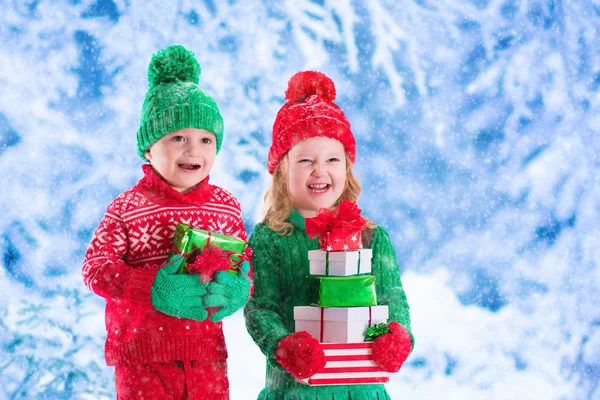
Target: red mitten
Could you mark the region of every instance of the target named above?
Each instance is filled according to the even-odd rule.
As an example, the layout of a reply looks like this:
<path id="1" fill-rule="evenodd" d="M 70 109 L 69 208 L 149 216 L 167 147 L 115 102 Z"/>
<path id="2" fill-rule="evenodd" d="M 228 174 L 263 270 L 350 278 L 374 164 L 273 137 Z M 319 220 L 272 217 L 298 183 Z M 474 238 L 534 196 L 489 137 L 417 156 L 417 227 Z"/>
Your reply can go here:
<path id="1" fill-rule="evenodd" d="M 276 361 L 287 371 L 299 380 L 308 378 L 313 375 L 325 365 L 325 358 L 324 353 L 320 346 L 318 341 L 305 331 L 292 333 L 280 341 L 275 352 Z"/>
<path id="2" fill-rule="evenodd" d="M 407 330 L 402 327 L 398 322 L 390 322 L 389 325 L 391 331 L 378 337 L 373 343 L 372 350 L 373 361 L 383 370 L 387 372 L 397 372 L 400 368 L 410 353 L 411 349 L 411 339 Z"/>

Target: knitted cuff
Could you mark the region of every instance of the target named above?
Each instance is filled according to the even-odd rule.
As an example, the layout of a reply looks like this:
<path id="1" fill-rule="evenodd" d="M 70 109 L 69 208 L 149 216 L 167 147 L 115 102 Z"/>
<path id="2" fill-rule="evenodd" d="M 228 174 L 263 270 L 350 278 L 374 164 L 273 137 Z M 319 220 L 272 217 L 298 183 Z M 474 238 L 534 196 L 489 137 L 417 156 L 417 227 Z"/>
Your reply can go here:
<path id="1" fill-rule="evenodd" d="M 156 269 L 147 269 L 137 268 L 130 271 L 127 275 L 124 286 L 124 297 L 145 310 L 152 310 L 153 308 L 150 295 L 154 279 L 158 270 Z"/>

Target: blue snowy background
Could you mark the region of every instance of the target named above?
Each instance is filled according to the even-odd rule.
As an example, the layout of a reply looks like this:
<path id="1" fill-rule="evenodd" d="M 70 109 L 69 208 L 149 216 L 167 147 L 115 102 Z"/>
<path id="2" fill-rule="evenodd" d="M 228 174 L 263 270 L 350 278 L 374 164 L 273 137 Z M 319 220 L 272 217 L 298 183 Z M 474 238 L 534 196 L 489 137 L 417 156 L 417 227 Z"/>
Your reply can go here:
<path id="1" fill-rule="evenodd" d="M 262 197 L 270 182 L 265 165 L 272 124 L 291 74 L 302 69 L 325 71 L 337 83 L 338 103 L 348 116 L 359 145 L 356 171 L 364 186 L 360 203 L 367 216 L 391 231 L 412 313 L 416 348 L 401 371 L 387 385 L 393 399 L 600 399 L 600 159 L 600 0 L 382 0 L 280 1 L 0 0 L 0 249 L 0 399 L 114 399 L 113 370 L 103 364 L 104 302 L 82 286 L 81 269 L 83 253 L 108 203 L 142 176 L 134 145 L 141 104 L 147 88 L 147 66 L 153 52 L 175 43 L 193 50 L 203 68 L 200 83 L 219 102 L 226 124 L 224 145 L 211 176 L 212 182 L 226 187 L 240 199 L 249 231 L 260 218 Z M 263 385 L 264 359 L 244 329 L 241 312 L 225 321 L 230 360 L 231 399 L 253 399 Z"/>

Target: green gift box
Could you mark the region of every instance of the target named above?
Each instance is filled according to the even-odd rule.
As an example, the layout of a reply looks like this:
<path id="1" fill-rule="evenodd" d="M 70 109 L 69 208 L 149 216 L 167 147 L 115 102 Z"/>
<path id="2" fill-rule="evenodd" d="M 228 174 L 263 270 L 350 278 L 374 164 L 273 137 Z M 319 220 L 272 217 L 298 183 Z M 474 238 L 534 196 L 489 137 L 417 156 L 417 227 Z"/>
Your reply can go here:
<path id="1" fill-rule="evenodd" d="M 184 261 L 178 271 L 179 274 L 187 272 L 187 265 L 195 260 L 197 256 L 201 255 L 207 245 L 214 246 L 228 253 L 229 261 L 232 269 L 228 271 L 235 275 L 246 245 L 246 241 L 222 234 L 194 228 L 182 223 L 178 223 L 176 229 L 173 241 L 173 248 L 169 256 L 169 260 L 173 261 L 180 257 L 184 257 Z"/>
<path id="2" fill-rule="evenodd" d="M 332 307 L 351 307 L 376 306 L 375 276 L 371 275 L 361 275 L 357 276 L 337 277 L 325 277 L 307 276 L 307 289 L 308 301 L 312 304 L 325 308 Z"/>

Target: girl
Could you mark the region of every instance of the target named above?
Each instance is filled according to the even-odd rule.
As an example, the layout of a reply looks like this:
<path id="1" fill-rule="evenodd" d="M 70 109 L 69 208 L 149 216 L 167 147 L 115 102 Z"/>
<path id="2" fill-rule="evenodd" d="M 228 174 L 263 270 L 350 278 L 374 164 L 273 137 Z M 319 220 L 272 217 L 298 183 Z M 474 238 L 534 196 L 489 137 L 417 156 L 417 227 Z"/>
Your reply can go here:
<path id="1" fill-rule="evenodd" d="M 316 240 L 312 240 L 305 234 L 305 218 L 316 216 L 321 208 L 333 209 L 342 200 L 356 201 L 361 193 L 360 184 L 352 171 L 356 150 L 356 145 L 349 123 L 341 109 L 333 102 L 336 93 L 333 81 L 321 73 L 309 71 L 295 74 L 289 82 L 286 94 L 287 103 L 278 112 L 273 128 L 273 139 L 268 158 L 268 169 L 273 177 L 273 184 L 265 196 L 266 212 L 264 220 L 256 226 L 251 236 L 249 245 L 253 249 L 254 295 L 245 308 L 245 318 L 248 331 L 267 358 L 266 386 L 259 395 L 259 399 L 277 400 L 282 399 L 390 399 L 383 384 L 371 385 L 308 386 L 298 381 L 310 377 L 325 364 L 324 355 L 317 341 L 306 332 L 294 332 L 293 307 L 308 305 L 306 293 L 306 277 L 309 272 L 307 252 L 318 248 Z M 373 249 L 372 274 L 376 276 L 376 288 L 378 304 L 388 306 L 391 331 L 377 338 L 372 346 L 373 358 L 381 369 L 391 372 L 398 371 L 412 349 L 414 341 L 410 328 L 409 308 L 402 286 L 395 254 L 387 231 L 367 220 L 367 230 L 363 232 L 363 246 Z"/>

